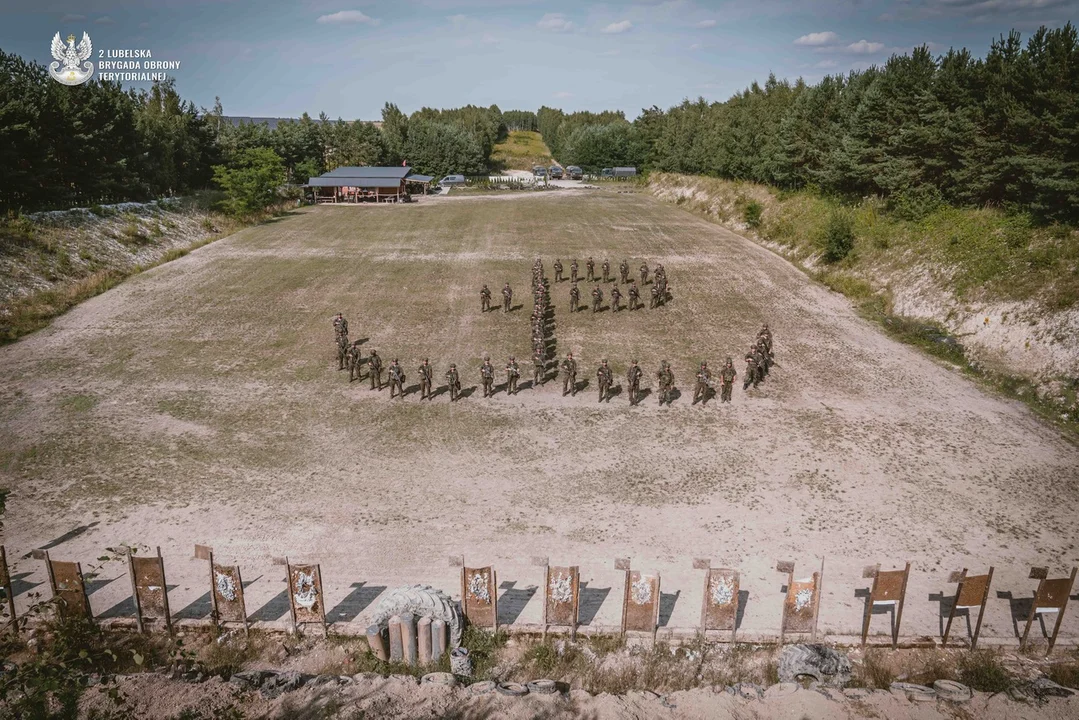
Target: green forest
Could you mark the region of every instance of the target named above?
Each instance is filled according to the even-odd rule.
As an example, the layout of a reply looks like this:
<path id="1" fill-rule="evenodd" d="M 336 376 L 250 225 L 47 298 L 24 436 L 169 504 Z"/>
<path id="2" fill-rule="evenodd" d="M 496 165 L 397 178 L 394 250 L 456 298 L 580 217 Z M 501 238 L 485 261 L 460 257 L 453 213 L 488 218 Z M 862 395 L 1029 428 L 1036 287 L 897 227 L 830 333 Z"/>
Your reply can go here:
<path id="1" fill-rule="evenodd" d="M 935 57 L 925 46 L 863 71 L 825 77 L 816 84 L 767 78 L 724 102 L 686 101 L 667 110 L 647 108 L 631 123 L 621 111 L 568 113 L 544 106 L 538 112 L 469 106 L 451 110 L 421 109 L 408 116 L 390 102 L 382 109 L 382 125 L 303 116 L 275 127 L 225 122 L 220 102 L 207 111 L 183 100 L 168 82 L 140 92 L 97 80 L 71 89 L 51 81 L 42 65 L 0 52 L 0 212 L 19 212 L 159 197 L 227 183 L 229 171 L 244 172 L 256 166 L 294 184 L 340 165 L 408 163 L 425 174 L 479 174 L 491 169 L 491 148 L 511 130 L 539 130 L 556 160 L 592 170 L 619 165 L 764 183 L 783 189 L 813 188 L 840 197 L 878 196 L 912 212 L 941 205 L 993 207 L 1026 212 L 1041 223 L 1079 221 L 1079 41 L 1073 24 L 1056 29 L 1040 28 L 1024 42 L 1017 31 L 994 41 L 983 59 L 962 48 Z"/>

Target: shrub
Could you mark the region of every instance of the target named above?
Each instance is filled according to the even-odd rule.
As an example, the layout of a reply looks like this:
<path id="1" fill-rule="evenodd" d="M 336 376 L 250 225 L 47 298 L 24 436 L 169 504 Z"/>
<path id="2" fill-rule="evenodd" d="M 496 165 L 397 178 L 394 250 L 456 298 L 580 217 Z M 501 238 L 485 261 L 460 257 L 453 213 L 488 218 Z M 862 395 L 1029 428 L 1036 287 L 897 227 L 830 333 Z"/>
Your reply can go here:
<path id="1" fill-rule="evenodd" d="M 1006 692 L 1014 683 L 1014 679 L 1004 667 L 998 654 L 989 650 L 971 651 L 961 658 L 959 664 L 959 681 L 978 691 L 992 693 Z"/>
<path id="2" fill-rule="evenodd" d="M 836 210 L 831 213 L 824 231 L 824 245 L 823 260 L 828 263 L 836 263 L 847 257 L 853 249 L 854 243 L 854 235 L 853 222 L 849 214 L 840 210 Z"/>
<path id="3" fill-rule="evenodd" d="M 751 200 L 746 206 L 743 212 L 743 219 L 747 226 L 754 229 L 759 228 L 761 224 L 763 210 L 763 206 L 757 200 Z"/>
<path id="4" fill-rule="evenodd" d="M 944 199 L 939 189 L 932 185 L 922 185 L 895 192 L 889 197 L 888 208 L 893 214 L 901 219 L 913 221 L 920 221 L 939 209 L 945 204 Z"/>

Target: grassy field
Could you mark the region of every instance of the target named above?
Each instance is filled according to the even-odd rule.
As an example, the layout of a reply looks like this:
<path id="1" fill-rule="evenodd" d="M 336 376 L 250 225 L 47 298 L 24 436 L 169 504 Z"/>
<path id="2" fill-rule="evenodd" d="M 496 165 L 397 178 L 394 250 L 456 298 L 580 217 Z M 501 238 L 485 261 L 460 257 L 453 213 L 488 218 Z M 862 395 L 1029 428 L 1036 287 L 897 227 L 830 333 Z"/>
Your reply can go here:
<path id="1" fill-rule="evenodd" d="M 753 595 L 742 630 L 769 633 L 778 615 L 776 557 L 828 558 L 832 594 L 821 623 L 838 632 L 861 626 L 860 568 L 869 562 L 912 559 L 920 569 L 904 632 L 934 633 L 937 607 L 923 602 L 939 581 L 922 570 L 998 561 L 999 580 L 1025 589 L 1026 564 L 1072 563 L 1079 451 L 1017 405 L 989 396 L 959 375 L 877 331 L 843 300 L 774 254 L 716 225 L 640 192 L 566 191 L 481 197 L 435 197 L 395 206 L 306 208 L 224 239 L 124 282 L 64 314 L 48 328 L 0 349 L 0 487 L 8 488 L 5 540 L 12 558 L 80 527 L 93 529 L 64 542 L 57 556 L 93 558 L 123 542 L 163 548 L 180 608 L 203 594 L 204 566 L 189 560 L 193 543 L 210 543 L 220 555 L 251 566 L 250 608 L 262 607 L 280 591 L 272 556 L 321 558 L 332 604 L 349 593 L 351 579 L 376 578 L 386 586 L 420 580 L 454 586 L 447 553 L 500 564 L 500 579 L 523 584 L 536 553 L 581 563 L 584 580 L 610 583 L 615 556 L 663 570 L 674 625 L 693 625 L 701 598 L 672 595 L 700 585 L 688 558 L 700 555 L 741 568 Z M 674 300 L 665 308 L 632 312 L 567 312 L 568 282 L 554 287 L 554 353 L 577 355 L 584 392 L 563 398 L 559 381 L 484 400 L 477 390 L 452 406 L 444 392 L 427 404 L 414 392 L 418 362 L 429 356 L 439 388 L 449 363 L 458 363 L 466 391 L 476 387 L 484 354 L 501 370 L 510 354 L 529 365 L 528 280 L 532 259 L 584 262 L 664 263 Z M 760 388 L 743 392 L 739 376 L 732 405 L 691 405 L 693 372 L 703 359 L 716 369 L 729 354 L 743 373 L 742 355 L 763 321 L 773 328 L 778 366 Z M 331 319 L 342 310 L 363 350 L 403 361 L 409 396 L 395 402 L 337 371 Z M 659 362 L 671 360 L 680 397 L 661 409 L 653 395 L 631 408 L 623 391 L 601 406 L 595 395 L 595 368 L 609 358 L 620 391 L 628 362 L 639 359 L 651 389 Z M 479 288 L 510 282 L 515 291 L 515 311 L 479 313 Z M 99 608 L 121 600 L 125 582 L 112 582 L 91 598 Z M 1005 603 L 998 603 L 983 635 L 1008 633 Z M 606 623 L 620 611 L 613 593 L 596 616 Z M 534 598 L 522 617 L 538 614 Z"/>
<path id="2" fill-rule="evenodd" d="M 526 131 L 511 131 L 503 142 L 496 144 L 493 149 L 491 159 L 494 166 L 500 170 L 530 170 L 537 165 L 547 167 L 554 163 L 549 150 L 538 132 Z"/>

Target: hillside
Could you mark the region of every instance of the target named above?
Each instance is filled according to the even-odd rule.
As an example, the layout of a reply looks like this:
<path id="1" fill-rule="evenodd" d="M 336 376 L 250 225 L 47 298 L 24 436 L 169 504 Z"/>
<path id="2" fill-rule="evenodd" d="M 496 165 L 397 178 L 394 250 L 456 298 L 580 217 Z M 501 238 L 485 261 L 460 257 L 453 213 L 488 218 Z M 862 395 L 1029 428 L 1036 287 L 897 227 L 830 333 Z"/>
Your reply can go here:
<path id="1" fill-rule="evenodd" d="M 492 168 L 502 171 L 509 170 L 530 170 L 536 165 L 549 166 L 554 162 L 550 151 L 539 133 L 530 131 L 510 131 L 506 139 L 494 146 L 491 157 Z"/>
<path id="2" fill-rule="evenodd" d="M 1079 233 L 1066 226 L 1036 227 L 1027 216 L 990 209 L 959 209 L 943 205 L 929 208 L 887 208 L 881 200 L 871 197 L 849 207 L 810 191 L 781 193 L 762 185 L 695 176 L 656 173 L 648 183 L 654 195 L 701 214 L 774 250 L 832 288 L 854 300 L 863 313 L 882 323 L 885 329 L 960 365 L 1073 428 L 1079 423 L 1079 244 Z M 852 243 L 845 256 L 827 263 L 829 229 L 849 229 Z"/>

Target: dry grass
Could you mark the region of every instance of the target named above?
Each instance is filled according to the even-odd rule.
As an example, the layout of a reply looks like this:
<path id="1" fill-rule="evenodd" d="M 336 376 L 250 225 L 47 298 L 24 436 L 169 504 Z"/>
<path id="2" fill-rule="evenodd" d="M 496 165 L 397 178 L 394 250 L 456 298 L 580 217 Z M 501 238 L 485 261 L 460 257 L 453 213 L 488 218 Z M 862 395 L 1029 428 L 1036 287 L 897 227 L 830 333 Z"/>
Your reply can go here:
<path id="1" fill-rule="evenodd" d="M 538 164 L 548 168 L 554 161 L 549 150 L 538 132 L 526 131 L 511 131 L 503 142 L 497 144 L 493 147 L 491 159 L 492 165 L 499 170 L 530 170 Z"/>

